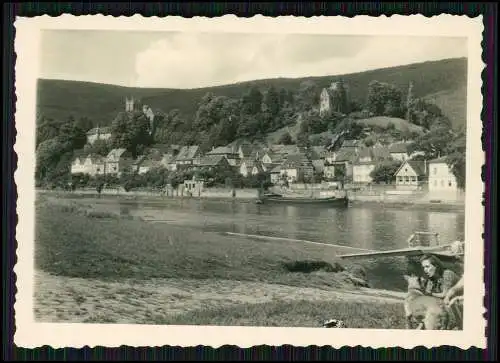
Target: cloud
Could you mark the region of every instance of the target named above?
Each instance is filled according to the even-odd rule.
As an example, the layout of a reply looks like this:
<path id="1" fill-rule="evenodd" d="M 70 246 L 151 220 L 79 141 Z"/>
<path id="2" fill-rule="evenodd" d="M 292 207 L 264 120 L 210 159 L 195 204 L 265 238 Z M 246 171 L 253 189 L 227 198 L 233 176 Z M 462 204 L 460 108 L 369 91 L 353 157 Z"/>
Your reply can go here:
<path id="1" fill-rule="evenodd" d="M 333 57 L 348 57 L 359 52 L 360 43 L 355 43 L 355 47 L 352 46 L 352 39 L 324 36 L 298 35 L 292 36 L 284 34 L 267 35 L 231 34 L 193 34 L 179 33 L 154 42 L 136 56 L 135 68 L 138 86 L 185 88 L 201 87 L 249 80 L 254 79 L 293 75 L 295 66 L 305 64 L 309 66 Z"/>
<path id="2" fill-rule="evenodd" d="M 176 33 L 152 42 L 137 54 L 135 60 L 136 86 L 144 87 L 192 88 L 226 84 L 264 78 L 317 76 L 342 74 L 431 60 L 466 56 L 467 52 L 466 42 L 459 38 L 371 37 L 351 36 L 266 34 L 253 35 L 247 34 L 205 33 L 201 34 L 187 33 Z"/>

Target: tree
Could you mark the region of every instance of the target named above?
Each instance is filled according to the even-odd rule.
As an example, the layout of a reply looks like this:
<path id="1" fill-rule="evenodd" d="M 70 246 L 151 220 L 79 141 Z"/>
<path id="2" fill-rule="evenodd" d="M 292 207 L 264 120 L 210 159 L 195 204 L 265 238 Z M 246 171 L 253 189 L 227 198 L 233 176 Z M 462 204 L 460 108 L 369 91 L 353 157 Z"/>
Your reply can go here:
<path id="1" fill-rule="evenodd" d="M 347 125 L 345 129 L 344 128 L 345 132 L 344 139 L 359 139 L 362 137 L 364 128 L 363 125 L 353 120 L 347 120 Z"/>
<path id="2" fill-rule="evenodd" d="M 70 149 L 68 143 L 63 143 L 55 137 L 40 143 L 36 151 L 36 179 L 39 180 L 49 179 L 51 170 L 55 168 L 59 161 L 62 155 L 66 153 Z"/>
<path id="3" fill-rule="evenodd" d="M 277 116 L 279 112 L 280 108 L 280 96 L 272 84 L 268 89 L 266 94 L 265 95 L 264 100 L 264 104 L 266 109 L 270 114 L 273 118 Z"/>
<path id="4" fill-rule="evenodd" d="M 368 97 L 367 104 L 369 111 L 377 115 L 396 116 L 400 116 L 401 112 L 401 103 L 402 97 L 401 93 L 394 85 L 374 80 L 369 83 L 368 90 Z"/>
<path id="5" fill-rule="evenodd" d="M 425 155 L 428 160 L 436 158 L 443 156 L 447 153 L 447 149 L 450 141 L 454 137 L 452 130 L 448 127 L 440 124 L 436 124 L 438 125 L 433 126 L 430 131 L 418 137 L 414 142 L 409 145 L 409 152 L 412 153 L 416 151 L 424 152 Z"/>
<path id="6" fill-rule="evenodd" d="M 345 164 L 340 164 L 342 165 L 335 165 L 334 168 L 334 175 L 333 179 L 334 181 L 338 181 L 344 183 L 347 175 L 346 167 Z"/>
<path id="7" fill-rule="evenodd" d="M 311 109 L 319 103 L 319 95 L 320 91 L 319 88 L 315 82 L 310 80 L 302 81 L 297 92 L 295 96 L 295 109 L 299 111 L 307 111 Z"/>
<path id="8" fill-rule="evenodd" d="M 310 124 L 310 120 L 306 118 L 301 118 L 300 122 L 299 131 L 297 135 L 297 145 L 301 147 L 309 147 L 310 145 L 310 140 L 309 138 L 311 133 Z"/>
<path id="9" fill-rule="evenodd" d="M 284 88 L 281 88 L 279 92 L 279 99 L 280 109 L 287 108 L 293 108 L 294 99 L 294 95 L 293 92 Z"/>
<path id="10" fill-rule="evenodd" d="M 340 80 L 336 82 L 336 88 L 333 90 L 332 95 L 332 110 L 336 112 L 343 113 L 347 113 L 349 104 L 348 103 L 347 94 L 345 86 L 343 81 L 341 80 Z"/>
<path id="11" fill-rule="evenodd" d="M 46 117 L 42 115 L 38 115 L 36 122 L 36 144 L 37 148 L 43 142 L 56 137 L 59 135 L 60 129 L 63 124 L 62 120 L 55 120 L 50 118 L 46 118 Z"/>
<path id="12" fill-rule="evenodd" d="M 385 103 L 384 108 L 383 115 L 389 117 L 401 117 L 403 114 L 403 110 L 401 106 L 397 101 L 390 99 Z"/>
<path id="13" fill-rule="evenodd" d="M 448 154 L 446 158 L 446 162 L 456 179 L 457 185 L 460 189 L 465 189 L 466 183 L 466 135 L 464 131 L 460 131 L 455 137 L 449 145 L 447 149 Z"/>
<path id="14" fill-rule="evenodd" d="M 88 118 L 84 116 L 84 117 L 79 118 L 79 119 L 77 122 L 77 126 L 85 132 L 89 131 L 93 126 L 93 122 Z"/>
<path id="15" fill-rule="evenodd" d="M 384 160 L 377 164 L 370 174 L 370 176 L 375 183 L 380 183 L 382 182 L 389 183 L 393 181 L 394 175 L 399 167 L 400 167 L 402 162 L 397 160 Z"/>
<path id="16" fill-rule="evenodd" d="M 289 132 L 285 132 L 287 133 L 282 134 L 279 140 L 278 141 L 279 144 L 288 145 L 289 145 L 293 144 L 293 140 Z"/>
<path id="17" fill-rule="evenodd" d="M 255 86 L 251 86 L 249 90 L 244 94 L 241 100 L 241 110 L 243 114 L 250 115 L 255 115 L 261 112 L 262 108 L 263 96 L 260 90 Z"/>
<path id="18" fill-rule="evenodd" d="M 84 151 L 87 153 L 91 154 L 95 154 L 103 156 L 106 156 L 111 150 L 111 145 L 109 141 L 107 140 L 101 139 L 97 139 L 91 144 L 86 144 L 84 147 Z"/>
<path id="19" fill-rule="evenodd" d="M 238 126 L 237 133 L 238 137 L 242 137 L 247 138 L 255 136 L 255 135 L 259 129 L 260 125 L 260 122 L 258 118 L 250 115 L 243 114 L 240 118 Z"/>
<path id="20" fill-rule="evenodd" d="M 430 129 L 436 119 L 443 117 L 442 110 L 436 105 L 422 98 L 417 98 L 411 103 L 409 112 L 410 122 L 421 126 L 427 129 Z"/>
<path id="21" fill-rule="evenodd" d="M 111 130 L 112 135 L 111 140 L 111 145 L 116 148 L 124 148 L 131 152 L 133 157 L 136 158 L 137 156 L 144 147 L 150 145 L 152 140 L 150 133 L 150 123 L 148 118 L 140 112 L 128 112 L 130 113 L 120 112 L 112 123 Z"/>

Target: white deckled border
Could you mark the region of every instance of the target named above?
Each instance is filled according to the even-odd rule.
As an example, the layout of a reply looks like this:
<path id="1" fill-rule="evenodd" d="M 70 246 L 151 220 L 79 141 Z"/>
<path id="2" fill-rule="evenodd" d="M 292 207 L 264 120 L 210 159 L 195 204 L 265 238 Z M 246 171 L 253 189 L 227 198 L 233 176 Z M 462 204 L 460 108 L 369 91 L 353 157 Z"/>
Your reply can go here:
<path id="1" fill-rule="evenodd" d="M 481 204 L 484 187 L 481 178 L 481 167 L 485 160 L 481 145 L 482 123 L 480 117 L 482 108 L 481 73 L 485 66 L 481 59 L 482 17 L 472 18 L 465 16 L 440 15 L 428 18 L 421 15 L 381 17 L 357 16 L 353 18 L 323 16 L 308 18 L 288 16 L 275 18 L 260 16 L 245 18 L 228 15 L 219 18 L 143 17 L 139 15 L 118 17 L 98 15 L 76 16 L 66 14 L 56 17 L 18 18 L 15 23 L 16 32 L 15 49 L 17 54 L 16 69 L 16 93 L 17 99 L 15 119 L 17 137 L 14 149 L 18 157 L 18 165 L 15 174 L 18 195 L 17 210 L 19 220 L 16 230 L 18 262 L 14 269 L 17 276 L 17 290 L 15 309 L 16 328 L 15 343 L 18 347 L 34 348 L 49 344 L 52 348 L 93 346 L 191 346 L 204 345 L 216 348 L 226 344 L 247 347 L 265 344 L 274 346 L 288 344 L 296 346 L 325 345 L 337 348 L 347 346 L 412 348 L 418 346 L 434 347 L 448 345 L 466 349 L 473 347 L 486 348 L 484 309 L 483 255 L 484 249 L 481 235 L 484 227 L 484 209 Z M 41 29 L 72 29 L 207 32 L 272 33 L 362 35 L 403 35 L 468 37 L 467 133 L 466 216 L 465 237 L 469 246 L 465 252 L 465 283 L 464 330 L 439 332 L 394 330 L 230 327 L 198 326 L 165 326 L 98 324 L 57 324 L 35 323 L 33 314 L 34 199 L 36 79 L 38 75 L 38 51 Z"/>

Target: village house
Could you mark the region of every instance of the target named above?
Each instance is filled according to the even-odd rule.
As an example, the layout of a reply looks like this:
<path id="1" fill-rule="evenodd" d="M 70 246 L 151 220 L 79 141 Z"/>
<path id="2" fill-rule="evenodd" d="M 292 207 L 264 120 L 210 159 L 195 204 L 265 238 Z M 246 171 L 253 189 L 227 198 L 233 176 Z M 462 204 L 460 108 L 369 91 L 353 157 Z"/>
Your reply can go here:
<path id="1" fill-rule="evenodd" d="M 262 157 L 260 161 L 265 169 L 269 170 L 273 168 L 272 164 L 282 164 L 285 160 L 288 154 L 289 155 L 297 154 L 301 153 L 300 148 L 296 145 L 288 145 L 276 144 L 272 145 L 261 152 Z"/>
<path id="2" fill-rule="evenodd" d="M 389 146 L 389 150 L 391 157 L 395 160 L 404 161 L 409 159 L 410 155 L 408 149 L 409 143 L 399 142 L 398 143 L 394 143 Z"/>
<path id="3" fill-rule="evenodd" d="M 100 175 L 104 174 L 105 170 L 105 162 L 103 157 L 99 155 L 93 154 L 87 154 L 79 153 L 72 162 L 71 167 L 71 174 L 86 174 L 92 176 Z"/>
<path id="4" fill-rule="evenodd" d="M 149 155 L 146 155 L 140 156 L 134 164 L 134 167 L 138 174 L 144 174 L 148 172 L 152 169 L 163 167 L 162 160 L 162 158 L 155 155 L 147 154 Z"/>
<path id="5" fill-rule="evenodd" d="M 329 153 L 324 147 L 320 146 L 315 146 L 311 147 L 311 159 L 314 160 L 325 160 Z"/>
<path id="6" fill-rule="evenodd" d="M 135 171 L 139 174 L 144 174 L 154 168 L 164 167 L 163 160 L 165 151 L 169 149 L 167 146 L 157 144 L 148 149 L 144 155 L 140 155 L 132 165 Z"/>
<path id="7" fill-rule="evenodd" d="M 360 140 L 354 139 L 347 139 L 342 142 L 341 148 L 346 149 L 357 151 L 362 147 L 362 144 Z"/>
<path id="8" fill-rule="evenodd" d="M 395 183 L 397 189 L 416 190 L 422 188 L 427 181 L 428 170 L 426 161 L 406 160 L 402 164 L 394 174 L 396 180 Z"/>
<path id="9" fill-rule="evenodd" d="M 391 157 L 389 150 L 385 147 L 380 144 L 377 144 L 371 147 L 367 147 L 360 149 L 357 159 L 352 166 L 352 175 L 353 183 L 358 184 L 367 184 L 372 182 L 371 172 L 374 170 L 378 162 L 390 159 Z"/>
<path id="10" fill-rule="evenodd" d="M 252 169 L 251 174 L 255 176 L 256 175 L 258 175 L 263 174 L 267 172 L 267 170 L 262 163 L 258 162 L 257 162 Z"/>
<path id="11" fill-rule="evenodd" d="M 325 161 L 320 159 L 318 160 L 312 160 L 311 162 L 313 166 L 314 170 L 315 173 L 323 175 L 325 166 Z"/>
<path id="12" fill-rule="evenodd" d="M 112 135 L 111 130 L 109 127 L 102 127 L 102 128 L 98 126 L 98 127 L 90 129 L 86 134 L 88 144 L 93 144 L 98 140 L 106 140 L 110 139 Z"/>
<path id="13" fill-rule="evenodd" d="M 272 144 L 274 145 L 270 145 L 270 146 L 267 151 L 271 152 L 271 153 L 280 155 L 284 156 L 292 154 L 297 154 L 301 152 L 300 148 L 296 145 Z"/>
<path id="14" fill-rule="evenodd" d="M 367 184 L 372 182 L 372 178 L 370 175 L 373 170 L 374 170 L 375 166 L 375 162 L 370 148 L 365 148 L 360 151 L 359 156 L 357 161 L 353 163 L 353 184 Z"/>
<path id="15" fill-rule="evenodd" d="M 71 164 L 71 168 L 70 169 L 72 174 L 80 174 L 78 173 L 86 174 L 88 173 L 85 168 L 85 160 L 87 156 L 87 152 L 86 154 L 83 150 L 79 150 L 74 152 L 74 158 Z"/>
<path id="16" fill-rule="evenodd" d="M 202 169 L 215 172 L 220 172 L 231 171 L 232 167 L 224 155 L 206 155 L 201 157 L 197 160 L 196 167 L 198 169 Z"/>
<path id="17" fill-rule="evenodd" d="M 325 179 L 332 180 L 336 178 L 336 174 L 342 170 L 342 179 L 348 180 L 352 178 L 353 172 L 353 164 L 356 160 L 358 155 L 357 148 L 352 146 L 349 143 L 347 147 L 342 146 L 338 151 L 328 153 L 325 159 L 323 172 Z"/>
<path id="18" fill-rule="evenodd" d="M 228 146 L 221 146 L 219 147 L 214 148 L 209 152 L 205 154 L 207 155 L 218 156 L 222 156 L 227 159 L 228 163 L 232 166 L 236 166 L 238 164 L 240 157 L 237 151 L 232 148 L 234 147 Z"/>
<path id="19" fill-rule="evenodd" d="M 429 171 L 428 182 L 428 186 L 429 192 L 448 192 L 455 193 L 460 191 L 459 187 L 458 187 L 456 178 L 453 173 L 451 169 L 448 165 L 446 161 L 446 156 L 445 156 L 429 161 L 428 165 Z"/>
<path id="20" fill-rule="evenodd" d="M 163 155 L 160 161 L 161 166 L 165 168 L 170 171 L 175 171 L 176 169 L 175 157 L 173 153 L 172 152 L 168 152 L 164 154 Z"/>
<path id="21" fill-rule="evenodd" d="M 252 159 L 248 158 L 243 160 L 242 160 L 240 165 L 239 168 L 239 173 L 244 177 L 248 177 L 246 176 L 252 175 L 252 171 L 255 165 L 256 165 L 256 161 Z"/>
<path id="22" fill-rule="evenodd" d="M 105 162 L 106 162 L 105 169 L 105 175 L 114 175 L 119 176 L 126 171 L 133 165 L 134 161 L 130 152 L 123 148 L 118 148 L 110 151 L 106 157 Z"/>
<path id="23" fill-rule="evenodd" d="M 179 168 L 183 168 L 191 166 L 196 164 L 195 160 L 199 160 L 201 153 L 199 146 L 195 145 L 185 146 L 181 147 L 175 159 L 175 166 L 171 165 L 170 168 L 174 170 L 178 170 Z"/>
<path id="24" fill-rule="evenodd" d="M 310 160 L 302 153 L 288 155 L 282 165 L 280 171 L 281 177 L 286 177 L 289 183 L 294 183 L 307 181 L 311 181 L 314 173 L 314 168 Z"/>
<path id="25" fill-rule="evenodd" d="M 158 167 L 159 166 L 158 162 L 150 158 L 146 157 L 141 164 L 138 169 L 138 174 L 144 174 Z"/>
<path id="26" fill-rule="evenodd" d="M 262 164 L 267 165 L 275 164 L 279 164 L 283 162 L 284 161 L 284 157 L 282 154 L 278 154 L 270 152 L 271 151 L 267 151 L 265 152 L 264 152 L 262 157 L 261 160 Z"/>
<path id="27" fill-rule="evenodd" d="M 244 139 L 242 140 L 236 140 L 226 146 L 231 148 L 233 154 L 238 154 L 238 156 L 240 160 L 244 159 L 249 158 L 251 157 L 253 152 L 254 152 L 254 148 L 250 142 Z"/>

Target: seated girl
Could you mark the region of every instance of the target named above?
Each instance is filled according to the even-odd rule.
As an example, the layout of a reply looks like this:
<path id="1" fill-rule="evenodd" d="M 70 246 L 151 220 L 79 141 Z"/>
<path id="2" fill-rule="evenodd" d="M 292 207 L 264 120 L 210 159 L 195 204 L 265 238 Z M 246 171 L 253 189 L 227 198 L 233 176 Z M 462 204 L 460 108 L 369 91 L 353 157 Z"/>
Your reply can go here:
<path id="1" fill-rule="evenodd" d="M 459 276 L 454 271 L 445 268 L 440 260 L 435 255 L 426 255 L 421 259 L 421 263 L 425 276 L 423 280 L 423 289 L 426 294 L 444 299 L 449 289 L 455 285 L 459 280 Z"/>

